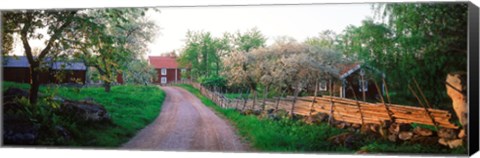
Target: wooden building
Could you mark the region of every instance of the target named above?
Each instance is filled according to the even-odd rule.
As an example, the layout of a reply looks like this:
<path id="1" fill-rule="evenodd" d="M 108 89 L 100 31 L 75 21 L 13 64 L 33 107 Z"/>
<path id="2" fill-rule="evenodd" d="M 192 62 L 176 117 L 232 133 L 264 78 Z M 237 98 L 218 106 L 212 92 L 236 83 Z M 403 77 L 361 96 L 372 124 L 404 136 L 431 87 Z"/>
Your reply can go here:
<path id="1" fill-rule="evenodd" d="M 329 79 L 321 80 L 318 86 L 319 94 L 322 95 L 332 95 L 341 97 L 346 98 L 362 100 L 379 101 L 380 97 L 380 94 L 384 94 L 384 86 L 382 81 L 385 77 L 385 74 L 377 69 L 367 65 L 356 63 L 351 64 L 343 64 L 337 66 L 339 70 L 339 75 Z M 380 89 L 380 93 L 377 89 L 375 82 L 378 84 L 378 89 Z"/>
<path id="2" fill-rule="evenodd" d="M 79 83 L 84 84 L 86 77 L 86 67 L 84 63 L 78 62 L 53 62 L 48 58 L 41 64 L 41 70 L 39 76 L 39 80 L 40 84 L 58 83 Z M 21 56 L 15 57 L 9 56 L 2 58 L 3 74 L 3 81 L 9 81 L 23 83 L 30 83 L 30 65 L 26 56 Z"/>
<path id="3" fill-rule="evenodd" d="M 184 77 L 186 76 L 182 76 L 182 73 L 186 73 L 188 69 L 179 67 L 175 56 L 149 56 L 148 59 L 150 65 L 152 65 L 157 72 L 158 77 L 156 81 L 153 81 L 153 83 L 161 84 L 165 84 L 180 81 L 188 78 Z"/>
<path id="4" fill-rule="evenodd" d="M 87 69 L 84 63 L 80 62 L 53 62 L 51 68 L 51 74 L 50 72 L 52 84 L 53 83 L 78 83 L 85 84 L 86 78 L 86 71 Z"/>

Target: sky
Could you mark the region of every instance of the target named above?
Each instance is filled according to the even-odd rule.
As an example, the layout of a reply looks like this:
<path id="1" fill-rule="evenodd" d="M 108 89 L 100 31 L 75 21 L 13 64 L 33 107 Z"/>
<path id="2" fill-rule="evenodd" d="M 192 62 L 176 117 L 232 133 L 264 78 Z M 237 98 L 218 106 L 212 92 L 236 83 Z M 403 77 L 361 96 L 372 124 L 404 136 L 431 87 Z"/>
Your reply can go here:
<path id="1" fill-rule="evenodd" d="M 316 36 L 321 32 L 328 29 L 340 34 L 348 25 L 361 25 L 361 21 L 369 17 L 373 17 L 374 13 L 371 9 L 371 4 L 318 4 L 316 5 L 291 5 L 243 6 L 204 7 L 164 8 L 159 8 L 160 12 L 150 12 L 146 15 L 156 22 L 161 29 L 154 42 L 149 45 L 150 51 L 146 54 L 151 55 L 158 55 L 169 52 L 173 50 L 180 51 L 184 46 L 185 36 L 188 30 L 209 32 L 216 37 L 221 37 L 224 32 L 234 33 L 238 31 L 242 32 L 255 27 L 267 38 L 267 45 L 273 43 L 276 38 L 282 36 L 289 36 L 294 38 L 298 41 L 302 41 L 308 37 Z"/>
<path id="2" fill-rule="evenodd" d="M 160 28 L 159 32 L 152 43 L 148 44 L 149 50 L 145 56 L 155 56 L 174 51 L 178 54 L 185 45 L 185 38 L 187 31 L 202 31 L 209 32 L 215 37 L 221 37 L 225 32 L 234 33 L 238 31 L 244 32 L 255 27 L 267 38 L 267 45 L 272 44 L 277 37 L 286 36 L 292 37 L 300 42 L 309 37 L 318 36 L 319 33 L 325 30 L 332 30 L 338 34 L 342 32 L 348 25 L 361 26 L 361 21 L 369 17 L 373 17 L 374 13 L 371 9 L 371 3 L 358 4 L 326 4 L 304 5 L 272 5 L 250 6 L 231 6 L 189 7 L 160 7 L 158 12 L 151 10 L 146 14 L 148 18 L 155 22 Z M 44 48 L 44 42 L 37 40 L 29 40 L 32 48 L 37 51 Z M 17 55 L 24 55 L 23 47 L 20 40 L 17 38 L 16 45 L 13 51 Z"/>

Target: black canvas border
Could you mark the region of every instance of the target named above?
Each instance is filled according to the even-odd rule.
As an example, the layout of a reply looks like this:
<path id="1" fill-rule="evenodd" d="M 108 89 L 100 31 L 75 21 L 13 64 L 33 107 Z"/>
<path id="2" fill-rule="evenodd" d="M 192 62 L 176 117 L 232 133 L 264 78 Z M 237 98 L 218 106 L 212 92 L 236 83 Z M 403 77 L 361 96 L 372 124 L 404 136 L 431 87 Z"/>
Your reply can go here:
<path id="1" fill-rule="evenodd" d="M 468 56 L 469 64 L 468 72 L 469 78 L 469 90 L 468 94 L 469 112 L 469 126 L 468 133 L 469 137 L 468 148 L 469 155 L 473 155 L 475 153 L 479 150 L 479 88 L 479 67 L 480 69 L 479 60 L 479 8 L 474 4 L 470 1 L 468 12 L 468 30 L 469 34 L 468 37 L 468 44 L 469 58 Z"/>

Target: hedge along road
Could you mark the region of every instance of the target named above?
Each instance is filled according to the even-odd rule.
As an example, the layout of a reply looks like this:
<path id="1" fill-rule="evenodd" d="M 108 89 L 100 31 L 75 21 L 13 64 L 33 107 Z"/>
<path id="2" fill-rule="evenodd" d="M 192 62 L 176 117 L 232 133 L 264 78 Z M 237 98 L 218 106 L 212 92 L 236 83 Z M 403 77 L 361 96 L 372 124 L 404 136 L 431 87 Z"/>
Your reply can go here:
<path id="1" fill-rule="evenodd" d="M 145 128 L 138 132 L 136 136 L 122 146 L 122 148 L 127 149 L 156 150 L 195 151 L 246 151 L 248 147 L 244 144 L 236 134 L 235 129 L 224 120 L 219 117 L 190 92 L 178 87 L 161 87 L 166 93 L 166 97 L 159 117 L 152 123 Z"/>

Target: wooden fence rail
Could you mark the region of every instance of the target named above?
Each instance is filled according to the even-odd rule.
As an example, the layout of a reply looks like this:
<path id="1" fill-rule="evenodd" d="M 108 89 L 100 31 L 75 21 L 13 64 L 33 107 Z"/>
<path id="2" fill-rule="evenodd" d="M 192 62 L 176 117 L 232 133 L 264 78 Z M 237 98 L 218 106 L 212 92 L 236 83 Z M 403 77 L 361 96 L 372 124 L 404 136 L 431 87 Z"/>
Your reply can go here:
<path id="1" fill-rule="evenodd" d="M 385 106 L 383 103 L 372 103 L 337 97 L 329 96 L 322 96 L 315 99 L 311 96 L 301 97 L 296 100 L 294 113 L 298 115 L 309 116 L 307 115 L 319 113 L 332 114 L 335 120 L 344 122 L 360 124 L 365 123 L 380 124 L 391 119 Z M 393 118 L 392 122 L 403 123 L 416 123 L 428 125 L 434 125 L 445 128 L 457 129 L 459 127 L 449 121 L 452 116 L 448 111 L 429 108 L 426 111 L 425 108 L 393 104 L 390 104 L 388 109 L 391 113 Z M 247 109 L 256 108 L 252 110 L 258 110 L 262 109 L 263 99 L 258 99 L 255 106 L 253 106 L 253 102 L 247 98 L 241 98 L 233 99 L 225 97 L 221 92 L 215 92 L 208 89 L 198 83 L 187 81 L 183 81 L 182 83 L 191 85 L 200 90 L 201 94 L 209 98 L 218 105 L 223 108 Z M 285 98 L 280 98 L 280 100 L 278 108 L 288 111 L 292 104 L 292 97 L 287 97 Z M 276 99 L 267 99 L 265 103 L 265 109 L 275 109 L 276 105 Z M 434 122 L 432 121 L 430 117 L 434 117 Z"/>

